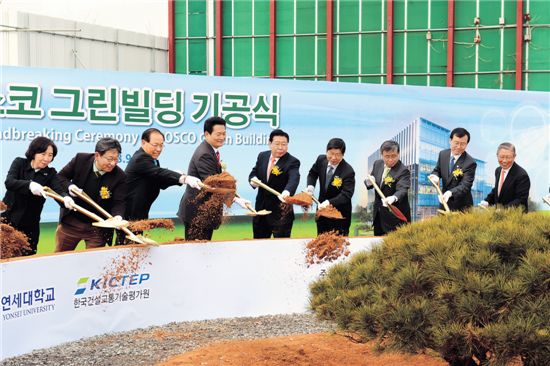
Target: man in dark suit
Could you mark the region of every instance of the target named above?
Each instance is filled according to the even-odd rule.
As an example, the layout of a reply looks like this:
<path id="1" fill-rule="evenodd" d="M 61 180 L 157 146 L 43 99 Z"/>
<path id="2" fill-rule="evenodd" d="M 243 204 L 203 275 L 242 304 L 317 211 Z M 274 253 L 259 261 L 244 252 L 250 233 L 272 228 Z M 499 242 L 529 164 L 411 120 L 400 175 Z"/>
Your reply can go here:
<path id="1" fill-rule="evenodd" d="M 294 213 L 292 207 L 281 208 L 281 201 L 284 207 L 285 198 L 294 194 L 299 183 L 299 173 L 300 161 L 288 153 L 289 134 L 279 129 L 272 131 L 269 137 L 269 144 L 270 150 L 262 152 L 258 155 L 257 161 L 249 176 L 249 182 L 253 177 L 258 179 L 280 193 L 278 197 L 263 189 L 259 189 L 256 197 L 255 208 L 257 211 L 265 209 L 273 212 L 269 215 L 261 216 L 261 215 L 253 217 L 253 234 L 254 238 L 269 238 L 273 235 L 276 238 L 286 238 L 290 237 L 294 218 Z M 256 184 L 250 183 L 255 188 L 257 188 Z"/>
<path id="2" fill-rule="evenodd" d="M 515 162 L 516 152 L 515 146 L 510 143 L 506 142 L 499 145 L 497 149 L 497 158 L 500 166 L 495 171 L 495 186 L 485 199 L 480 205 L 486 207 L 490 205 L 501 205 L 504 207 L 522 207 L 526 213 L 528 210 L 528 201 L 530 185 L 530 180 L 526 171 Z"/>
<path id="3" fill-rule="evenodd" d="M 223 204 L 221 203 L 216 207 L 211 208 L 208 217 L 201 215 L 197 215 L 201 206 L 211 198 L 211 192 L 198 196 L 201 187 L 188 185 L 180 202 L 178 215 L 185 226 L 185 240 L 211 240 L 214 230 L 220 226 L 223 215 Z M 188 174 L 201 180 L 204 180 L 210 176 L 222 173 L 220 153 L 220 149 L 224 144 L 226 136 L 226 123 L 224 119 L 220 117 L 209 117 L 204 124 L 204 133 L 205 139 L 196 149 L 191 159 L 187 170 Z"/>
<path id="4" fill-rule="evenodd" d="M 94 154 L 78 153 L 59 173 L 59 179 L 64 189 L 64 194 L 71 194 L 64 197 L 65 207 L 61 209 L 59 224 L 56 231 L 56 252 L 74 250 L 81 240 L 85 240 L 86 248 L 96 248 L 111 244 L 113 235 L 113 229 L 105 229 L 92 226 L 93 220 L 81 213 L 73 210 L 73 203 L 101 216 L 94 207 L 78 197 L 75 192 L 85 193 L 120 222 L 125 210 L 125 201 L 127 189 L 125 173 L 121 168 L 117 166 L 119 156 L 121 152 L 121 145 L 117 140 L 110 138 L 102 138 L 97 142 Z"/>
<path id="5" fill-rule="evenodd" d="M 450 149 L 443 150 L 439 154 L 438 160 L 434 169 L 428 177 L 434 184 L 439 184 L 440 178 L 443 183 L 442 187 L 443 197 L 438 199 L 446 201 L 451 211 L 465 210 L 473 205 L 473 198 L 471 192 L 472 185 L 475 177 L 475 173 L 477 165 L 476 161 L 465 151 L 470 140 L 470 134 L 465 128 L 454 128 L 450 135 Z"/>
<path id="6" fill-rule="evenodd" d="M 126 214 L 125 218 L 129 220 L 135 220 L 148 219 L 151 206 L 158 196 L 161 189 L 163 190 L 171 186 L 187 184 L 195 189 L 200 188 L 198 178 L 180 173 L 161 167 L 158 159 L 164 148 L 164 134 L 159 130 L 155 128 L 149 128 L 142 133 L 141 142 L 141 147 L 134 154 L 130 160 L 125 170 L 128 189 L 126 204 Z"/>
<path id="7" fill-rule="evenodd" d="M 386 198 L 384 200 L 376 192 L 373 206 L 374 220 L 374 235 L 379 236 L 384 235 L 395 230 L 406 222 L 399 219 L 389 210 L 388 205 L 392 205 L 397 208 L 402 212 L 409 222 L 411 221 L 409 201 L 408 200 L 408 191 L 410 187 L 410 171 L 400 160 L 400 148 L 398 143 L 389 139 L 381 145 L 380 150 L 382 158 L 374 162 L 372 170 L 370 174 Z M 368 190 L 374 187 L 369 178 L 364 181 Z"/>
<path id="8" fill-rule="evenodd" d="M 328 141 L 326 151 L 326 155 L 319 155 L 309 172 L 307 179 L 307 192 L 313 194 L 316 182 L 319 180 L 320 185 L 318 198 L 321 203 L 318 208 L 326 207 L 330 204 L 342 213 L 345 219 L 332 219 L 321 216 L 317 218 L 317 231 L 318 235 L 325 232 L 336 230 L 341 235 L 348 236 L 351 223 L 352 209 L 351 199 L 353 195 L 355 186 L 355 173 L 352 167 L 344 160 L 344 156 L 346 148 L 345 142 L 339 138 L 334 138 Z"/>

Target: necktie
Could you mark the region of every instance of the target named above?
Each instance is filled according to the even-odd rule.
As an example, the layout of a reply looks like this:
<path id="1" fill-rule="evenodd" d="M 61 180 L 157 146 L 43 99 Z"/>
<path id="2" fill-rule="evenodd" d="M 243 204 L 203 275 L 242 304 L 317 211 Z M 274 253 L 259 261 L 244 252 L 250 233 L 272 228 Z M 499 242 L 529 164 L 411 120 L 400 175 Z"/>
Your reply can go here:
<path id="1" fill-rule="evenodd" d="M 455 160 L 454 156 L 451 155 L 451 158 L 449 166 L 449 176 L 451 176 L 455 162 Z"/>
<path id="2" fill-rule="evenodd" d="M 159 166 L 159 161 L 155 159 L 154 162 L 155 166 Z"/>
<path id="3" fill-rule="evenodd" d="M 94 172 L 97 178 L 100 178 L 101 176 L 100 172 L 98 171 L 96 171 Z"/>
<path id="4" fill-rule="evenodd" d="M 273 157 L 272 157 L 269 164 L 268 165 L 267 175 L 267 179 L 269 179 L 271 172 L 272 169 L 275 164 L 276 159 Z"/>
<path id="5" fill-rule="evenodd" d="M 334 167 L 330 165 L 329 164 L 328 170 L 326 176 L 325 186 L 325 190 L 327 190 L 332 180 L 334 173 Z"/>
<path id="6" fill-rule="evenodd" d="M 384 166 L 384 169 L 382 177 L 382 182 L 383 184 L 384 180 L 388 175 L 391 169 L 392 168 L 390 168 L 386 166 Z"/>
<path id="7" fill-rule="evenodd" d="M 504 182 L 505 174 L 505 170 L 503 169 L 501 169 L 501 172 L 499 182 L 498 188 L 497 195 L 500 196 L 501 190 Z"/>
<path id="8" fill-rule="evenodd" d="M 216 152 L 217 162 L 218 160 L 218 165 L 220 165 L 220 160 L 221 162 L 220 158 L 220 154 L 218 150 Z"/>

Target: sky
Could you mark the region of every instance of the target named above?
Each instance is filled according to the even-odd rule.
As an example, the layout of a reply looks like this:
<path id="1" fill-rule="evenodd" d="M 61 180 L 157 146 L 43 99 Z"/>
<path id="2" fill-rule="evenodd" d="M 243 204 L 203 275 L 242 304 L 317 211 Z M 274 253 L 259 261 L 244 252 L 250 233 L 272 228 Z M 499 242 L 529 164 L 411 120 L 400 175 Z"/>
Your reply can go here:
<path id="1" fill-rule="evenodd" d="M 83 22 L 117 28 L 154 35 L 168 37 L 168 0 L 46 0 L 0 0 L 0 8 L 38 14 Z"/>

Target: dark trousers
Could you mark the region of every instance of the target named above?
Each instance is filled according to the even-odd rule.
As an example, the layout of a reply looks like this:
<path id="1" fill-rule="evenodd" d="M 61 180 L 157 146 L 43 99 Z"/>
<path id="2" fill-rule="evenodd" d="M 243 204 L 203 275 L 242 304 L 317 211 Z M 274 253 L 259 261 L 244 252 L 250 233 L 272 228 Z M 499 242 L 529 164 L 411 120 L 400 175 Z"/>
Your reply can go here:
<path id="1" fill-rule="evenodd" d="M 274 238 L 290 238 L 293 224 L 292 220 L 288 223 L 281 225 L 271 225 L 265 216 L 259 216 L 254 219 L 253 224 L 253 237 L 256 239 L 262 239 L 269 238 L 273 235 Z"/>
<path id="2" fill-rule="evenodd" d="M 349 230 L 351 223 L 351 218 L 339 219 L 331 219 L 324 217 L 320 216 L 317 220 L 316 225 L 317 223 L 317 233 L 318 235 L 326 232 L 333 231 L 333 230 L 337 231 L 339 235 L 345 236 L 349 236 Z"/>
<path id="3" fill-rule="evenodd" d="M 90 224 L 87 225 L 83 224 L 81 226 L 77 227 L 62 223 L 58 225 L 55 238 L 56 244 L 55 252 L 70 251 L 74 250 L 80 241 L 84 240 L 86 245 L 86 249 L 103 247 L 112 242 L 112 238 L 113 234 L 107 230 L 95 227 Z"/>
<path id="4" fill-rule="evenodd" d="M 192 227 L 191 223 L 184 222 L 185 230 L 185 240 L 205 240 L 210 241 L 212 238 L 214 229 L 201 228 L 194 226 Z"/>

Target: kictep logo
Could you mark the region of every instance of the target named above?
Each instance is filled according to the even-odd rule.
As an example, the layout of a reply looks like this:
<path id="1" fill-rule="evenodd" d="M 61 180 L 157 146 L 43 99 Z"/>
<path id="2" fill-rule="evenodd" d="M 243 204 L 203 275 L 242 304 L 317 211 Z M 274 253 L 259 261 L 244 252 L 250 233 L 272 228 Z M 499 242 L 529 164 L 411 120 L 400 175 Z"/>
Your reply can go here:
<path id="1" fill-rule="evenodd" d="M 81 277 L 77 282 L 77 289 L 74 295 L 80 295 L 84 294 L 87 289 L 91 291 L 94 290 L 98 290 L 110 288 L 115 288 L 119 287 L 140 285 L 145 281 L 149 280 L 151 274 L 147 273 L 142 273 L 140 274 L 128 274 L 116 276 L 103 277 L 97 278 Z"/>

